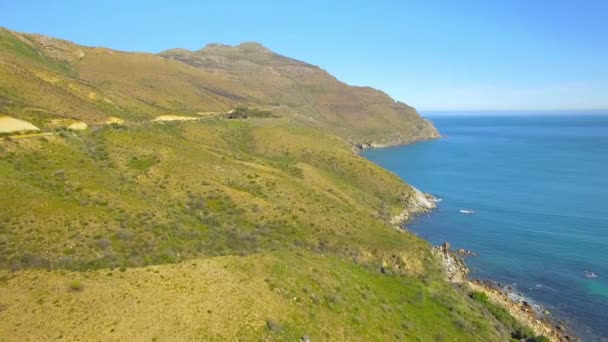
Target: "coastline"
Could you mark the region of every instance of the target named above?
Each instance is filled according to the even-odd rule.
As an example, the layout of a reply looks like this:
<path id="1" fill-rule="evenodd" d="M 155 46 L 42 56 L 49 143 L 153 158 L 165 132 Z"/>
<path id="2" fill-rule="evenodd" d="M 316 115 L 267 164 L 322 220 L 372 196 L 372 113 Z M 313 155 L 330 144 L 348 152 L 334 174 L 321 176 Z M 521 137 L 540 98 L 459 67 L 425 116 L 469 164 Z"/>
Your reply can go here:
<path id="1" fill-rule="evenodd" d="M 536 335 L 540 335 L 545 336 L 552 341 L 581 341 L 566 327 L 564 327 L 564 322 L 558 322 L 553 318 L 543 313 L 545 311 L 542 306 L 532 305 L 524 299 L 515 297 L 513 293 L 507 289 L 502 287 L 496 282 L 489 280 L 472 279 L 469 276 L 470 271 L 460 253 L 451 249 L 448 242 L 441 245 L 433 247 L 434 254 L 438 256 L 445 271 L 448 281 L 455 284 L 464 284 L 469 290 L 486 293 L 490 301 L 506 309 L 509 313 L 513 317 L 522 324 L 530 327 Z"/>
<path id="2" fill-rule="evenodd" d="M 400 138 L 392 139 L 389 142 L 381 143 L 369 140 L 366 140 L 358 142 L 351 142 L 353 149 L 357 154 L 364 150 L 369 149 L 375 149 L 395 147 L 413 144 L 421 142 L 433 140 L 442 138 L 441 134 L 436 130 L 435 130 L 426 136 L 413 138 L 414 139 L 404 139 Z"/>
<path id="3" fill-rule="evenodd" d="M 476 254 L 468 250 L 459 249 L 455 252 L 447 242 L 439 246 L 433 246 L 433 251 L 439 260 L 445 271 L 447 280 L 454 284 L 464 284 L 471 293 L 475 291 L 485 293 L 491 302 L 504 308 L 521 324 L 530 327 L 536 335 L 547 337 L 551 341 L 580 341 L 580 338 L 573 334 L 572 330 L 564 326 L 566 322 L 548 316 L 548 312 L 540 305 L 532 305 L 522 298 L 518 298 L 509 289 L 501 287 L 499 283 L 489 280 L 474 279 L 469 277 L 470 270 L 466 265 L 463 256 L 471 256 Z M 429 212 L 436 208 L 436 204 L 439 200 L 430 194 L 425 193 L 410 185 L 413 191 L 411 196 L 404 201 L 404 210 L 398 215 L 393 217 L 390 222 L 394 226 L 402 231 L 407 231 L 406 223 L 410 222 L 415 216 Z M 438 135 L 433 137 L 395 144 L 379 144 L 372 142 L 367 142 L 363 144 L 354 144 L 353 149 L 357 154 L 366 149 L 393 147 L 442 138 Z"/>
<path id="4" fill-rule="evenodd" d="M 464 260 L 463 256 L 475 256 L 474 252 L 462 249 L 452 250 L 449 243 L 445 242 L 441 245 L 432 247 L 435 255 L 439 260 L 445 272 L 447 281 L 454 284 L 464 284 L 472 292 L 476 291 L 485 293 L 491 302 L 504 308 L 521 324 L 530 327 L 536 335 L 548 337 L 552 342 L 571 341 L 580 341 L 569 328 L 564 327 L 564 322 L 559 322 L 545 314 L 545 310 L 540 306 L 531 304 L 523 299 L 515 297 L 513 293 L 491 280 L 474 279 L 469 277 L 470 271 Z M 392 219 L 390 223 L 397 228 L 406 231 L 405 224 L 410 221 L 416 216 L 430 211 L 436 208 L 437 198 L 412 186 L 413 193 L 406 201 L 403 212 Z"/>
<path id="5" fill-rule="evenodd" d="M 502 306 L 517 320 L 530 326 L 537 335 L 543 335 L 554 341 L 580 341 L 580 339 L 573 334 L 570 329 L 564 326 L 564 322 L 559 322 L 543 313 L 544 309 L 540 306 L 533 306 L 524 300 L 518 299 L 514 299 L 511 292 L 501 288 L 493 282 L 475 279 L 473 280 L 467 280 L 467 284 L 472 290 L 484 292 L 493 302 Z"/>

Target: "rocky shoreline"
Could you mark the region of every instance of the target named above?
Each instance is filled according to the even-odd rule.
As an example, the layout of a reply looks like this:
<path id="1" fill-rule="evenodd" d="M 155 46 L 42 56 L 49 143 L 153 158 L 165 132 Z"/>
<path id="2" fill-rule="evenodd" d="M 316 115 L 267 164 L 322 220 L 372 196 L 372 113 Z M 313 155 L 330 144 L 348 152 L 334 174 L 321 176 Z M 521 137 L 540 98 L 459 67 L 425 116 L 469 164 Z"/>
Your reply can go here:
<path id="1" fill-rule="evenodd" d="M 381 142 L 374 141 L 370 140 L 364 140 L 356 142 L 351 142 L 353 149 L 356 153 L 360 152 L 366 149 L 372 149 L 392 147 L 407 145 L 419 142 L 427 141 L 442 138 L 438 131 L 435 130 L 424 136 L 420 136 L 408 139 L 402 138 L 385 139 L 385 141 Z"/>
<path id="2" fill-rule="evenodd" d="M 538 335 L 542 335 L 547 337 L 552 341 L 580 341 L 580 339 L 572 335 L 562 322 L 556 322 L 546 315 L 544 310 L 538 306 L 534 306 L 522 299 L 516 298 L 509 289 L 501 286 L 497 283 L 491 281 L 474 279 L 469 278 L 469 271 L 459 250 L 454 251 L 447 242 L 439 246 L 433 248 L 434 254 L 438 257 L 446 272 L 447 280 L 453 283 L 466 284 L 471 290 L 485 293 L 491 301 L 503 307 L 516 319 L 521 323 L 529 326 Z"/>
<path id="3" fill-rule="evenodd" d="M 578 337 L 574 336 L 569 329 L 564 326 L 566 322 L 558 322 L 547 316 L 547 311 L 538 306 L 534 306 L 522 299 L 517 297 L 508 289 L 493 281 L 468 278 L 470 272 L 463 258 L 477 255 L 472 251 L 463 249 L 453 250 L 448 242 L 441 245 L 433 247 L 433 253 L 438 257 L 446 273 L 447 280 L 453 283 L 466 285 L 472 291 L 477 291 L 485 293 L 491 301 L 505 308 L 519 322 L 530 327 L 536 335 L 541 335 L 549 338 L 552 342 L 573 341 L 581 341 Z M 412 194 L 404 203 L 404 210 L 398 215 L 393 217 L 390 222 L 394 226 L 404 231 L 406 230 L 405 224 L 415 216 L 428 212 L 436 208 L 436 204 L 439 200 L 430 194 L 424 193 L 412 186 Z M 381 144 L 369 141 L 354 144 L 353 149 L 356 153 L 372 148 L 383 148 L 408 144 L 414 142 L 436 139 L 442 136 L 438 135 L 412 141 L 386 144 Z"/>

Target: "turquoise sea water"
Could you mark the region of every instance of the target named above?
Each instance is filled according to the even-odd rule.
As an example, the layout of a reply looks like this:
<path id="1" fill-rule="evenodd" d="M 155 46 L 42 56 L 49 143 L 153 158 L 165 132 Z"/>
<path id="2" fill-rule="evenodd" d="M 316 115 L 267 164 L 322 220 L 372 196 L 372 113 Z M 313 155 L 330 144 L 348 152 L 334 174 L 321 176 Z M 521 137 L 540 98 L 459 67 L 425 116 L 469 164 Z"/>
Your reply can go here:
<path id="1" fill-rule="evenodd" d="M 552 315 L 567 319 L 574 330 L 586 340 L 608 339 L 608 115 L 538 115 L 529 113 L 515 116 L 429 116 L 444 138 L 405 146 L 364 151 L 363 156 L 396 173 L 411 184 L 442 199 L 436 211 L 413 220 L 407 227 L 433 244 L 449 241 L 453 247 L 473 250 L 478 256 L 466 259 L 475 277 L 514 285 L 517 292 L 549 309 Z M 472 210 L 473 214 L 463 214 L 459 210 Z M 591 271 L 598 277 L 589 278 Z"/>

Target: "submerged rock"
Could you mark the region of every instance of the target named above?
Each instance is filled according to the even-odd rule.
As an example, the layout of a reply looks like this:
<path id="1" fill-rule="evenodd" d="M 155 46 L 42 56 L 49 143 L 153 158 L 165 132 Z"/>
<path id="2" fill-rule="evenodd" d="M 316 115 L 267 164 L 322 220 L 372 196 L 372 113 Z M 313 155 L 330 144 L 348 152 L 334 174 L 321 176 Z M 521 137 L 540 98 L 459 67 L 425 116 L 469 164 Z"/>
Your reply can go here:
<path id="1" fill-rule="evenodd" d="M 474 252 L 470 250 L 461 248 L 457 250 L 457 253 L 461 256 L 475 256 L 478 255 Z"/>

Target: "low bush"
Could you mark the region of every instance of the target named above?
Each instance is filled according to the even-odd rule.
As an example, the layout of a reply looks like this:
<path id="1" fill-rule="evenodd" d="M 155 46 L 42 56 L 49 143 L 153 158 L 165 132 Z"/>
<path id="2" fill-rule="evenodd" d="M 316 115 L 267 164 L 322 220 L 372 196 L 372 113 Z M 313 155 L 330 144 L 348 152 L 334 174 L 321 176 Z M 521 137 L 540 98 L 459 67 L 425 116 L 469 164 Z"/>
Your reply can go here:
<path id="1" fill-rule="evenodd" d="M 69 291 L 72 292 L 80 292 L 83 290 L 83 286 L 81 282 L 79 281 L 74 281 L 69 284 Z"/>
<path id="2" fill-rule="evenodd" d="M 472 299 L 483 304 L 485 304 L 489 302 L 489 298 L 488 297 L 484 292 L 474 291 L 469 295 Z"/>

